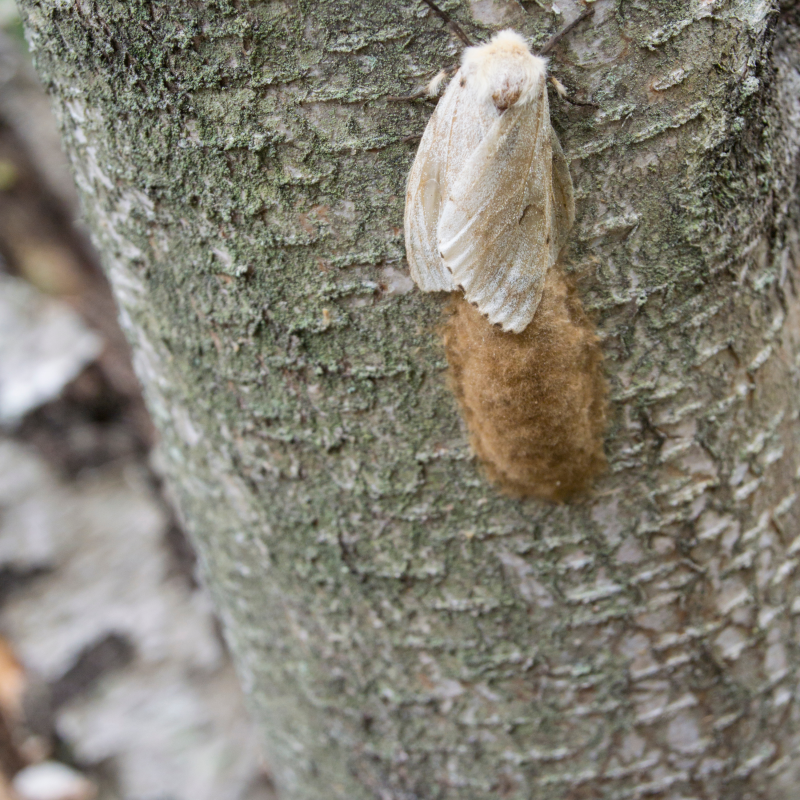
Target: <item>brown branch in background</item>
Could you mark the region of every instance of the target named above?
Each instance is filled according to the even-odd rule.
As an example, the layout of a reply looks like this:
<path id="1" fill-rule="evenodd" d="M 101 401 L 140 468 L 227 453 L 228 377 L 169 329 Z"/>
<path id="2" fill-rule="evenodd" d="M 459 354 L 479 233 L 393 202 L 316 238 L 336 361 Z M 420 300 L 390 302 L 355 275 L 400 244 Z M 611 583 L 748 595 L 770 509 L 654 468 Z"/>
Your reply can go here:
<path id="1" fill-rule="evenodd" d="M 538 53 L 538 55 L 543 56 L 550 52 L 560 41 L 560 40 L 570 32 L 581 22 L 594 14 L 594 7 L 589 7 L 584 12 L 558 32 L 551 37 Z"/>
<path id="2" fill-rule="evenodd" d="M 462 43 L 466 46 L 472 46 L 473 44 L 469 37 L 459 25 L 451 18 L 449 14 L 436 6 L 432 0 L 422 0 L 447 26 Z"/>

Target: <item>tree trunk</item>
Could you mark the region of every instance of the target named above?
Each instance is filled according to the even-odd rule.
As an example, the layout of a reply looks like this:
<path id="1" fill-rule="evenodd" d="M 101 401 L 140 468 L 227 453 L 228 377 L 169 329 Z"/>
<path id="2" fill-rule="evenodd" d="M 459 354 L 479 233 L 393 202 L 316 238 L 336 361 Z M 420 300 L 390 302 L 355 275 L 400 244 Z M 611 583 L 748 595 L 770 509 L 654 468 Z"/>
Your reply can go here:
<path id="1" fill-rule="evenodd" d="M 154 2 L 103 0 L 20 0 L 40 75 L 52 94 L 90 226 L 112 281 L 151 411 L 162 434 L 166 467 L 204 566 L 284 798 L 514 798 L 795 798 L 800 784 L 800 623 L 799 564 L 800 398 L 799 204 L 800 50 L 797 6 L 757 0 L 596 0 L 594 10 L 551 54 L 550 70 L 584 106 L 551 100 L 552 118 L 570 165 L 578 204 L 567 266 L 602 338 L 611 402 L 606 448 L 610 468 L 588 495 L 563 505 L 502 497 L 471 458 L 456 402 L 447 387 L 440 329 L 442 296 L 416 292 L 406 273 L 402 232 L 405 178 L 432 105 L 399 100 L 457 61 L 460 44 L 424 4 L 375 0 Z M 580 10 L 573 0 L 560 1 L 558 16 L 538 4 L 442 2 L 474 40 L 511 25 L 541 45 Z"/>

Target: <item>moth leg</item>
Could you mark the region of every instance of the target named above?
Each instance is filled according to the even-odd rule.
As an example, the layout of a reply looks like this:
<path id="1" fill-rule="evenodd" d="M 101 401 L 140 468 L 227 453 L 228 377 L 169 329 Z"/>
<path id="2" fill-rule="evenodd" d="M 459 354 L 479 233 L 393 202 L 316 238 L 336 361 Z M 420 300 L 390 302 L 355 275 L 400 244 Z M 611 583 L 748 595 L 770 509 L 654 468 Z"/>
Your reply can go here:
<path id="1" fill-rule="evenodd" d="M 443 83 L 459 69 L 459 65 L 456 64 L 450 67 L 440 70 L 426 85 L 410 95 L 398 96 L 390 95 L 385 97 L 384 99 L 391 102 L 398 102 L 411 101 L 424 98 L 427 100 L 435 100 Z"/>
<path id="2" fill-rule="evenodd" d="M 575 100 L 570 97 L 567 89 L 557 78 L 550 76 L 549 81 L 554 88 L 560 99 L 572 105 L 595 108 L 599 108 L 600 106 L 594 103 Z"/>

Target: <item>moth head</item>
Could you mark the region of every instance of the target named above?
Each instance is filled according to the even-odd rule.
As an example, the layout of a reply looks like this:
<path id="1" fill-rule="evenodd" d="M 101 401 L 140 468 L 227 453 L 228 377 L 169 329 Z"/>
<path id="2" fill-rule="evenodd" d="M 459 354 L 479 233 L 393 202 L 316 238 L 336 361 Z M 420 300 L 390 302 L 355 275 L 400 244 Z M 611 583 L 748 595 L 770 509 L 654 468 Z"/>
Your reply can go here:
<path id="1" fill-rule="evenodd" d="M 523 37 L 511 29 L 496 33 L 487 44 L 466 48 L 462 58 L 462 72 L 482 101 L 491 102 L 501 113 L 516 104 L 525 104 L 542 91 L 546 74 L 546 59 L 531 54 Z"/>

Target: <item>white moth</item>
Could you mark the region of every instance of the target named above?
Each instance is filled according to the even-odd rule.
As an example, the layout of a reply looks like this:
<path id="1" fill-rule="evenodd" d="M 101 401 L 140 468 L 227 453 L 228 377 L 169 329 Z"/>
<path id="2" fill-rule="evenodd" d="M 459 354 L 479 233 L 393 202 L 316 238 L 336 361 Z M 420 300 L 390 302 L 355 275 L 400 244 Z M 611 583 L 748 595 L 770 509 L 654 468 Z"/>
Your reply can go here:
<path id="1" fill-rule="evenodd" d="M 408 179 L 405 215 L 406 250 L 412 278 L 423 291 L 452 291 L 461 286 L 467 299 L 504 331 L 522 332 L 533 319 L 541 297 L 546 273 L 556 260 L 574 220 L 573 188 L 566 161 L 550 122 L 545 59 L 532 55 L 522 37 L 510 29 L 496 34 L 488 44 L 465 49 L 460 67 L 429 120 Z"/>

